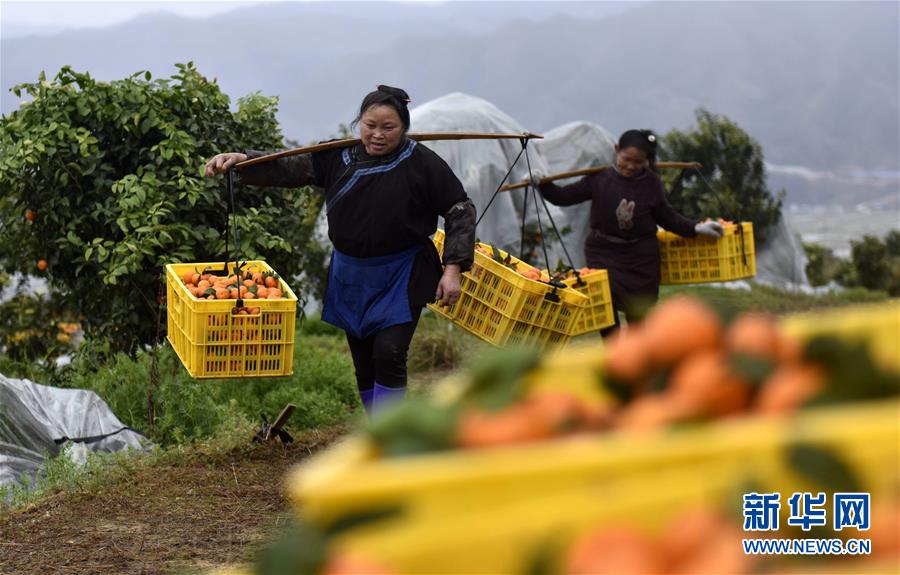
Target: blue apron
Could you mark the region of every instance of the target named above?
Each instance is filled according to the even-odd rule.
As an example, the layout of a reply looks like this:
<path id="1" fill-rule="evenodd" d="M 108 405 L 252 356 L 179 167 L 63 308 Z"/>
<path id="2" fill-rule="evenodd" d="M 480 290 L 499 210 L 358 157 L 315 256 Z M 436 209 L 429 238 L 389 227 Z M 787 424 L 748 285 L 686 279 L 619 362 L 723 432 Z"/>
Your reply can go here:
<path id="1" fill-rule="evenodd" d="M 423 246 L 415 246 L 404 251 L 379 257 L 359 258 L 345 255 L 334 248 L 329 271 L 329 278 L 322 315 L 322 320 L 343 330 L 360 340 L 387 327 L 412 321 L 408 297 L 408 285 L 415 257 Z"/>

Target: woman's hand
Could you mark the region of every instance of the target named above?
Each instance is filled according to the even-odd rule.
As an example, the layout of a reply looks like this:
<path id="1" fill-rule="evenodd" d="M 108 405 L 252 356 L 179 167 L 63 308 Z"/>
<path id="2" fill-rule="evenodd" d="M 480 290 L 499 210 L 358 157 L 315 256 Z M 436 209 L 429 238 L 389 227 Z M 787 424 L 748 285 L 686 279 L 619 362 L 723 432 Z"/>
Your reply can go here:
<path id="1" fill-rule="evenodd" d="M 248 155 L 236 152 L 222 153 L 215 156 L 205 165 L 205 176 L 211 177 L 217 174 L 224 173 L 232 166 L 236 164 L 248 160 Z"/>
<path id="2" fill-rule="evenodd" d="M 700 235 L 704 235 L 718 238 L 722 237 L 724 231 L 723 227 L 720 223 L 713 221 L 709 221 L 705 222 L 702 222 L 695 225 L 695 232 Z"/>
<path id="3" fill-rule="evenodd" d="M 449 264 L 445 266 L 443 275 L 440 280 L 436 292 L 436 301 L 443 306 L 450 306 L 456 303 L 460 297 L 461 291 L 460 279 L 461 273 L 459 264 Z"/>

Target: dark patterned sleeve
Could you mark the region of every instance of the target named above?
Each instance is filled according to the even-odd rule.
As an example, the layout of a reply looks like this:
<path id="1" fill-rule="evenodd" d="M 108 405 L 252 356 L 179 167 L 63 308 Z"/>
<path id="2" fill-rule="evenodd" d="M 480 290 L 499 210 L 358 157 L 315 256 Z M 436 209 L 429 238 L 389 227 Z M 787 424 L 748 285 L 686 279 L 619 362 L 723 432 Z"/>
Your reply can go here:
<path id="1" fill-rule="evenodd" d="M 540 185 L 539 188 L 541 195 L 551 203 L 558 206 L 569 206 L 584 202 L 592 199 L 593 191 L 592 180 L 595 176 L 591 175 L 583 178 L 571 184 L 562 187 L 550 182 Z"/>
<path id="2" fill-rule="evenodd" d="M 460 265 L 461 271 L 467 271 L 472 267 L 474 260 L 474 255 L 476 212 L 473 202 L 469 198 L 454 205 L 443 215 L 445 224 L 445 239 L 443 255 L 443 265 L 454 264 Z"/>
<path id="3" fill-rule="evenodd" d="M 695 222 L 677 212 L 669 202 L 666 196 L 665 189 L 661 181 L 659 181 L 657 191 L 658 195 L 653 213 L 656 222 L 664 229 L 686 238 L 696 237 Z"/>
<path id="4" fill-rule="evenodd" d="M 316 172 L 310 154 L 300 154 L 247 166 L 237 171 L 242 184 L 272 187 L 298 187 L 317 184 Z M 244 152 L 250 159 L 267 155 L 274 152 L 267 152 L 248 150 Z"/>
<path id="5" fill-rule="evenodd" d="M 474 260 L 476 209 L 459 180 L 443 159 L 431 150 L 424 149 L 423 158 L 426 164 L 427 182 L 429 201 L 435 214 L 443 217 L 445 225 L 445 240 L 443 254 L 443 265 L 458 264 L 463 272 L 470 269 Z"/>

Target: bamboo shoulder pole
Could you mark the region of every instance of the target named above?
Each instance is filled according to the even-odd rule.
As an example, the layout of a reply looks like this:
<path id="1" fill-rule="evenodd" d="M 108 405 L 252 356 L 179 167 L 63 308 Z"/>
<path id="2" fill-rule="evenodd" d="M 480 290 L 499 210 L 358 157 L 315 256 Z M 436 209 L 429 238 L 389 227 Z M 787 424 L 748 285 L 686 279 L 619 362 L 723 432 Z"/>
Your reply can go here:
<path id="1" fill-rule="evenodd" d="M 349 147 L 360 143 L 360 138 L 349 138 L 321 143 L 283 151 L 247 160 L 234 165 L 234 169 L 238 169 L 260 163 L 300 154 L 318 152 L 332 149 Z M 410 133 L 406 137 L 419 141 L 454 140 L 485 139 L 540 139 L 544 136 L 526 132 L 517 134 L 465 133 Z"/>
<path id="2" fill-rule="evenodd" d="M 567 172 L 550 175 L 540 179 L 538 183 L 539 185 L 557 180 L 599 173 L 610 168 L 610 166 L 600 166 L 598 167 L 588 168 Z M 698 169 L 703 166 L 697 162 L 660 162 L 655 165 L 659 169 Z M 526 187 L 530 182 L 526 180 L 513 184 L 506 184 L 499 189 L 500 192 L 512 190 Z"/>

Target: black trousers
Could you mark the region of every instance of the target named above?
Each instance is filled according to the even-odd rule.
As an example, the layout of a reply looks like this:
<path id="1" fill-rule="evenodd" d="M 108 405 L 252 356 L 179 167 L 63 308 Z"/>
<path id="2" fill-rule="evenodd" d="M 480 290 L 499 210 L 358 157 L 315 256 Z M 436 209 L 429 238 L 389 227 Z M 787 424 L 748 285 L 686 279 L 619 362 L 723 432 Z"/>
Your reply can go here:
<path id="1" fill-rule="evenodd" d="M 612 291 L 612 298 L 613 316 L 616 324 L 600 330 L 601 337 L 605 338 L 611 335 L 621 328 L 621 323 L 619 317 L 620 310 L 625 314 L 626 321 L 630 324 L 635 324 L 643 320 L 652 305 L 658 301 L 658 293 L 628 294 L 616 289 Z"/>
<path id="2" fill-rule="evenodd" d="M 347 333 L 347 339 L 353 359 L 358 388 L 362 391 L 372 389 L 376 381 L 382 386 L 396 388 L 406 387 L 407 381 L 407 353 L 423 307 L 411 308 L 412 322 L 391 326 L 362 339 L 357 338 Z"/>

